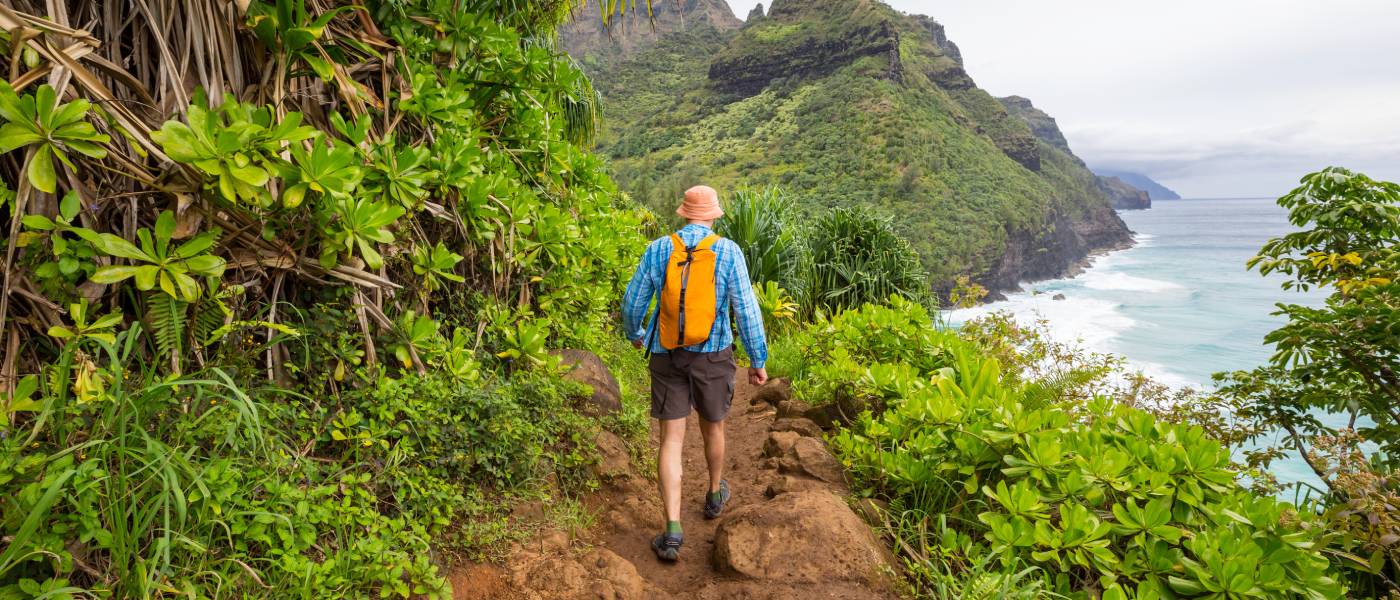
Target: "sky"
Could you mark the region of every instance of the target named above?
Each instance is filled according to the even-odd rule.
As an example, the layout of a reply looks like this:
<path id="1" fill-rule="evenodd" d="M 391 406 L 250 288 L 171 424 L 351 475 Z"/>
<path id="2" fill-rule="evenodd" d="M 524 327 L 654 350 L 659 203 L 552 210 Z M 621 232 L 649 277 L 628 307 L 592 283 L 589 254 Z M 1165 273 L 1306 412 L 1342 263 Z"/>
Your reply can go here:
<path id="1" fill-rule="evenodd" d="M 1276 197 L 1295 187 L 1300 176 L 1336 164 L 1382 179 L 1400 182 L 1400 0 L 1184 0 L 1148 2 L 1113 0 L 887 0 L 898 10 L 935 17 L 961 50 L 967 70 L 982 88 L 997 96 L 1022 95 L 1057 119 L 1074 152 L 1093 167 L 1140 171 L 1188 197 Z M 728 0 L 741 20 L 758 3 L 752 0 Z"/>

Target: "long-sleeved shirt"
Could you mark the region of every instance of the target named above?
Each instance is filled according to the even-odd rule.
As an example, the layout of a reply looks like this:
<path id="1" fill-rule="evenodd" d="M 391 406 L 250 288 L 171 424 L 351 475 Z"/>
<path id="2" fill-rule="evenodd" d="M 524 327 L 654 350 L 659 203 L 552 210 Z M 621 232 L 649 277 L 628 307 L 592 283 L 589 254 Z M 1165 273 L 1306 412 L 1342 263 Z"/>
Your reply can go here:
<path id="1" fill-rule="evenodd" d="M 754 368 L 762 368 L 769 356 L 761 311 L 751 285 L 744 255 L 739 247 L 730 240 L 722 238 L 712 247 L 716 254 L 716 318 L 707 341 L 683 348 L 697 352 L 712 352 L 725 349 L 734 342 L 730 324 L 730 306 L 734 308 L 741 340 Z M 624 331 L 630 340 L 646 340 L 652 353 L 667 353 L 657 337 L 649 334 L 656 325 L 654 316 L 646 323 L 648 309 L 654 296 L 658 294 L 665 281 L 667 264 L 673 249 L 670 236 L 654 240 L 647 248 L 623 296 Z M 713 232 L 709 228 L 695 224 L 688 224 L 678 232 L 685 245 L 692 246 Z"/>

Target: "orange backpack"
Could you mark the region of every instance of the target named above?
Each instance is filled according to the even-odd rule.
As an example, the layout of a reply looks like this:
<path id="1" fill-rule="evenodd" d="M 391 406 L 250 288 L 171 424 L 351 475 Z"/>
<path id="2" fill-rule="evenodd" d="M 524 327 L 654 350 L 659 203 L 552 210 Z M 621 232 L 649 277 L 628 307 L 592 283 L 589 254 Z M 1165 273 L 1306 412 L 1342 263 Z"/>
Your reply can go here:
<path id="1" fill-rule="evenodd" d="M 659 306 L 659 335 L 662 346 L 668 350 L 700 343 L 708 339 L 717 311 L 715 276 L 717 256 L 712 247 L 721 237 L 711 234 L 688 248 L 678 234 L 671 234 L 673 250 L 667 264 L 665 283 L 661 291 Z"/>

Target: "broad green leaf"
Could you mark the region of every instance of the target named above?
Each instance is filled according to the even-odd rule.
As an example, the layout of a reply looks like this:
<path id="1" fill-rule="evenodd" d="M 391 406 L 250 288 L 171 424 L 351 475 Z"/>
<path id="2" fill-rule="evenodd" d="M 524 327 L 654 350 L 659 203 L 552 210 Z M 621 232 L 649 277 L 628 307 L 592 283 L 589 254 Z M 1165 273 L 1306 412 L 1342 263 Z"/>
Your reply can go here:
<path id="1" fill-rule="evenodd" d="M 140 270 L 150 267 L 136 266 L 113 265 L 101 267 L 91 276 L 90 280 L 96 283 L 103 284 L 110 284 L 119 282 L 137 275 Z"/>
<path id="2" fill-rule="evenodd" d="M 29 181 L 35 188 L 48 193 L 54 193 L 56 189 L 56 173 L 53 161 L 53 150 L 49 144 L 42 144 L 36 149 L 27 171 Z"/>

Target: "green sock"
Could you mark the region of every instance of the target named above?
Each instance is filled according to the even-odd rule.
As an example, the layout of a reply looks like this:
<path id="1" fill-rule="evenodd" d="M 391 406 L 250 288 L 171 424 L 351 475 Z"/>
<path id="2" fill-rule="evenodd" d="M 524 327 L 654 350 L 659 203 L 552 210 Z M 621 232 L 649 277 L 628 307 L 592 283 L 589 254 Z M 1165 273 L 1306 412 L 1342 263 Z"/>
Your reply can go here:
<path id="1" fill-rule="evenodd" d="M 666 533 L 674 535 L 682 535 L 682 527 L 680 521 L 668 521 L 666 527 Z"/>
<path id="2" fill-rule="evenodd" d="M 712 503 L 719 503 L 722 499 L 722 491 L 714 491 L 708 493 L 708 501 Z"/>

